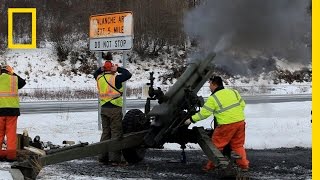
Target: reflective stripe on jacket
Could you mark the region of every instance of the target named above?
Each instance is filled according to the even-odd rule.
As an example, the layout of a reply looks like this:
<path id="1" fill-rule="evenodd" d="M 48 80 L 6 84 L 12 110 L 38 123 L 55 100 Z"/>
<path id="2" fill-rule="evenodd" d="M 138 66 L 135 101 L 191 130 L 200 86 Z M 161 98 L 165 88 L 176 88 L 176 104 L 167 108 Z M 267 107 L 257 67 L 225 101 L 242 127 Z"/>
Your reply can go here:
<path id="1" fill-rule="evenodd" d="M 0 76 L 0 108 L 19 108 L 18 85 L 18 77 L 11 75 L 5 74 L 7 73 L 2 73 Z"/>
<path id="2" fill-rule="evenodd" d="M 208 98 L 206 102 L 199 112 L 192 116 L 192 120 L 195 122 L 208 118 L 212 113 L 216 117 L 218 125 L 225 124 L 229 124 L 241 121 L 245 119 L 244 111 L 245 103 L 243 99 L 241 97 L 238 91 L 231 89 L 223 89 L 218 91 L 210 96 Z"/>
<path id="3" fill-rule="evenodd" d="M 117 106 L 122 107 L 123 103 L 122 93 L 123 91 L 123 86 L 119 89 L 115 90 L 114 88 L 116 88 L 115 81 L 115 79 L 116 75 L 110 74 L 102 74 L 97 77 L 97 85 L 99 93 L 100 100 L 100 104 L 101 106 L 107 102 L 109 102 Z M 108 82 L 108 83 L 106 82 L 107 80 Z"/>

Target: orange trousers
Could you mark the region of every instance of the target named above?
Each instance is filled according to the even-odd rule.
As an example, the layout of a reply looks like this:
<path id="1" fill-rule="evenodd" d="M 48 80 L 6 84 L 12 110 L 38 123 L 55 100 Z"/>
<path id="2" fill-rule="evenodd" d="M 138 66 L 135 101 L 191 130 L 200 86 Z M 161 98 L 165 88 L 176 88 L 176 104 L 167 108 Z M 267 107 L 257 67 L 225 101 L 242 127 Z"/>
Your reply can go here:
<path id="1" fill-rule="evenodd" d="M 249 161 L 247 160 L 246 153 L 244 148 L 245 136 L 245 123 L 244 121 L 240 121 L 235 123 L 217 126 L 212 136 L 212 142 L 221 152 L 227 144 L 230 144 L 231 148 L 231 150 L 235 152 L 242 157 L 240 158 L 242 159 L 237 159 L 236 162 L 239 167 L 244 169 L 249 168 Z M 206 165 L 205 169 L 209 170 L 214 168 L 214 165 L 212 161 L 208 161 L 207 165 Z"/>
<path id="2" fill-rule="evenodd" d="M 7 150 L 1 150 L 0 148 L 0 158 L 5 158 L 9 160 L 15 160 L 16 158 L 16 146 L 17 148 L 16 141 L 17 141 L 16 138 L 17 120 L 18 116 L 0 116 L 0 147 L 2 147 L 2 144 L 6 135 L 7 139 Z"/>

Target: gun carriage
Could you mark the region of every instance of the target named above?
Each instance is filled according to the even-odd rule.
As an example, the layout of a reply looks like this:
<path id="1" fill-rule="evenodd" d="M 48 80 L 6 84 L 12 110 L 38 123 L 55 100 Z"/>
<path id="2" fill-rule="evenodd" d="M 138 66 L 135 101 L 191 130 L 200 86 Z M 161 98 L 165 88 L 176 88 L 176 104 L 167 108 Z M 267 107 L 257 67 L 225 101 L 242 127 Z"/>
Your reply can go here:
<path id="1" fill-rule="evenodd" d="M 198 111 L 201 106 L 203 106 L 204 101 L 202 97 L 197 96 L 197 93 L 200 89 L 213 73 L 212 62 L 216 54 L 210 54 L 204 59 L 193 60 L 188 66 L 185 71 L 173 86 L 165 93 L 159 88 L 155 89 L 153 73 L 150 73 L 149 94 L 145 107 L 145 113 L 138 109 L 129 110 L 124 116 L 123 123 L 124 136 L 120 139 L 112 139 L 91 144 L 80 144 L 66 148 L 62 148 L 43 156 L 33 156 L 21 162 L 18 162 L 12 165 L 13 169 L 20 170 L 25 179 L 35 179 L 43 166 L 81 158 L 99 155 L 104 152 L 122 150 L 125 160 L 130 163 L 138 163 L 144 159 L 145 153 L 148 148 L 162 148 L 165 143 L 177 143 L 181 145 L 182 153 L 182 162 L 186 162 L 186 158 L 184 150 L 187 143 L 197 143 L 210 160 L 221 170 L 223 176 L 234 176 L 238 173 L 234 171 L 234 164 L 231 159 L 224 156 L 211 142 L 212 129 L 205 129 L 202 127 L 195 127 L 190 129 L 184 124 L 185 120 L 189 118 Z M 151 101 L 158 100 L 158 104 L 151 108 Z"/>

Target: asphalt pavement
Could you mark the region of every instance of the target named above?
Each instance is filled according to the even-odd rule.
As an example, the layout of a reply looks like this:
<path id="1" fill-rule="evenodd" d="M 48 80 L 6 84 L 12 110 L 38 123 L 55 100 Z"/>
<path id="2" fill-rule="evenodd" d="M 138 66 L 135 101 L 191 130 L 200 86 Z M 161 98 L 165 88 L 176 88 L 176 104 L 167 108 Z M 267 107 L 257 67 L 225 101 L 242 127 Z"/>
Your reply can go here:
<path id="1" fill-rule="evenodd" d="M 190 150 L 186 151 L 187 159 L 187 163 L 180 163 L 180 157 L 181 151 L 171 150 L 155 150 L 149 149 L 143 161 L 136 164 L 125 166 L 117 166 L 105 165 L 97 161 L 97 157 L 93 157 L 77 160 L 70 161 L 48 166 L 43 169 L 37 178 L 38 180 L 47 179 L 64 178 L 69 179 L 70 177 L 86 177 L 108 179 L 181 179 L 206 180 L 219 179 L 215 171 L 209 172 L 202 172 L 202 166 L 207 162 L 207 158 L 201 150 Z M 312 150 L 309 148 L 297 148 L 286 148 L 272 149 L 256 150 L 248 149 L 247 154 L 250 164 L 249 172 L 243 174 L 244 179 L 256 180 L 275 179 L 298 180 L 312 179 Z"/>

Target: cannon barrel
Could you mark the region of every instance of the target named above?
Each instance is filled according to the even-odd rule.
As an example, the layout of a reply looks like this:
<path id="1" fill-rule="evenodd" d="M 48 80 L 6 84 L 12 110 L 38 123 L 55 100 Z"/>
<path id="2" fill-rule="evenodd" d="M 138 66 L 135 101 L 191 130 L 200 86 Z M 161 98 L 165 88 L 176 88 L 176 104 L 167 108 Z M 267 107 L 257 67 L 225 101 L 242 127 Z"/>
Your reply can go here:
<path id="1" fill-rule="evenodd" d="M 190 63 L 184 73 L 179 77 L 177 81 L 169 90 L 165 95 L 166 98 L 170 99 L 170 104 L 178 104 L 177 100 L 178 102 L 183 97 L 184 89 L 190 87 L 196 92 L 198 92 L 203 85 L 208 79 L 211 75 L 213 71 L 212 65 L 211 63 L 216 54 L 213 53 L 208 55 L 205 59 L 201 60 L 195 60 Z"/>
<path id="2" fill-rule="evenodd" d="M 152 110 L 146 115 L 149 117 L 153 117 L 154 121 L 153 125 L 150 129 L 148 134 L 144 137 L 145 144 L 149 146 L 154 146 L 163 143 L 163 139 L 171 130 L 175 128 L 174 126 L 182 124 L 176 122 L 177 116 L 184 109 L 181 106 L 187 98 L 186 97 L 186 89 L 190 89 L 196 94 L 213 73 L 212 61 L 215 56 L 215 53 L 210 53 L 206 58 L 202 59 L 195 60 L 190 63 L 184 73 L 179 77 L 177 81 L 169 90 L 164 96 L 164 102 L 158 105 L 154 106 Z"/>

